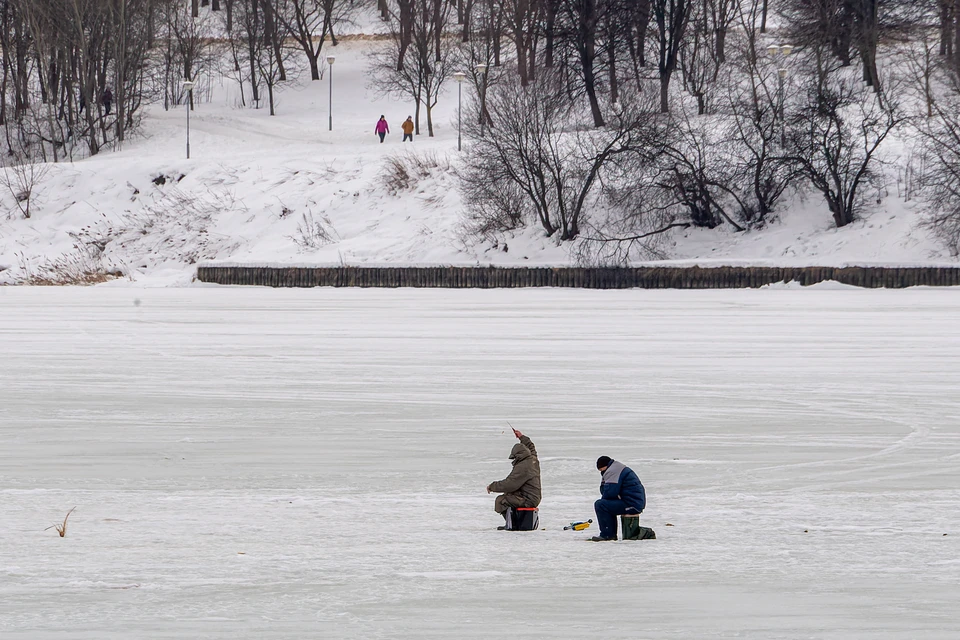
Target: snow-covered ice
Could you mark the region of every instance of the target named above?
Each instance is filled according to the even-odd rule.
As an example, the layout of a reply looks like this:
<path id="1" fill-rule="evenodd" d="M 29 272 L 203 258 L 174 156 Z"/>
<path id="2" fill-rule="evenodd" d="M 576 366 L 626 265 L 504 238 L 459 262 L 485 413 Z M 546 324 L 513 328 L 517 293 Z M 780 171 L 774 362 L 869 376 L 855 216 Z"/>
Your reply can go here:
<path id="1" fill-rule="evenodd" d="M 692 291 L 222 289 L 0 288 L 0 638 L 153 638 L 749 638 L 884 639 L 960 637 L 960 293 L 957 289 Z M 590 517 L 599 479 L 593 461 L 605 453 L 637 469 L 649 493 L 643 523 L 657 530 L 657 541 L 588 544 L 586 533 L 561 530 L 569 521 Z M 508 473 L 509 422 L 532 437 L 541 452 L 544 492 L 539 533 L 501 533 L 484 485 Z M 76 505 L 64 539 L 45 529 Z"/>

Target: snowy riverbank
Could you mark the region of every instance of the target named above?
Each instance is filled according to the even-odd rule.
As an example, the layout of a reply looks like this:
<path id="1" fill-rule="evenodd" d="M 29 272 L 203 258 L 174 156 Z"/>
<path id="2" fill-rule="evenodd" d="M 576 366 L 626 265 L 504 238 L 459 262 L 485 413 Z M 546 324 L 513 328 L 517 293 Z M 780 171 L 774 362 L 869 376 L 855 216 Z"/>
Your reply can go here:
<path id="1" fill-rule="evenodd" d="M 73 163 L 52 165 L 34 190 L 30 220 L 0 216 L 0 264 L 10 268 L 0 273 L 0 282 L 11 282 L 52 270 L 77 270 L 94 259 L 103 269 L 120 271 L 136 283 L 165 285 L 190 283 L 198 261 L 365 264 L 573 264 L 573 257 L 534 227 L 508 235 L 494 246 L 464 235 L 460 197 L 449 168 L 456 165 L 456 90 L 450 86 L 436 108 L 437 138 L 418 137 L 414 143 L 400 143 L 399 124 L 412 110 L 410 106 L 378 95 L 368 85 L 366 55 L 377 42 L 349 41 L 338 46 L 334 86 L 334 131 L 327 131 L 328 81 L 310 82 L 308 76 L 280 94 L 278 115 L 238 107 L 237 89 L 226 80 L 214 86 L 211 101 L 200 103 L 191 117 L 191 160 L 185 160 L 185 111 L 181 108 L 166 112 L 157 107 L 148 108 L 140 134 L 118 150 Z M 819 198 L 797 199 L 767 228 L 746 233 L 700 229 L 676 230 L 660 248 L 670 260 L 786 265 L 956 262 L 919 227 L 915 204 L 899 201 L 894 190 L 861 221 L 837 230 Z M 416 154 L 425 169 L 401 186 L 387 182 L 385 162 L 398 154 Z M 395 131 L 382 146 L 372 131 L 380 114 L 386 115 Z M 18 211 L 10 193 L 4 193 L 1 203 L 9 213 Z"/>

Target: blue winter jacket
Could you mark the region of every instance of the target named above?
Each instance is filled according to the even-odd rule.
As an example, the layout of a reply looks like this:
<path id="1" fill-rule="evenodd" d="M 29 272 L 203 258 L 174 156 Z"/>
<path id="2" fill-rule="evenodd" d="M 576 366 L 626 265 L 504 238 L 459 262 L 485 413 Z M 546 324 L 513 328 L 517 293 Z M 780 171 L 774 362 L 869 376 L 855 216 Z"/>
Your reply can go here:
<path id="1" fill-rule="evenodd" d="M 643 486 L 635 472 L 618 461 L 611 461 L 603 473 L 600 488 L 602 499 L 614 500 L 619 499 L 623 501 L 627 507 L 632 507 L 641 512 L 646 506 L 645 491 Z"/>

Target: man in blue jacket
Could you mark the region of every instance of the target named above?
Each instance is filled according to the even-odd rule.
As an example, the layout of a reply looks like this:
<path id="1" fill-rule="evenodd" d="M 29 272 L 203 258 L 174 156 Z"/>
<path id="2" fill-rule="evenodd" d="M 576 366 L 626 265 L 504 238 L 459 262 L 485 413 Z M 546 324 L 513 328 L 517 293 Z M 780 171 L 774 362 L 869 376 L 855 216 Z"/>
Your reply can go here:
<path id="1" fill-rule="evenodd" d="M 597 467 L 602 475 L 602 481 L 600 486 L 601 498 L 595 502 L 595 510 L 601 535 L 591 538 L 594 541 L 617 541 L 617 515 L 638 514 L 645 508 L 645 490 L 636 473 L 628 467 L 606 456 L 601 456 L 597 461 Z"/>

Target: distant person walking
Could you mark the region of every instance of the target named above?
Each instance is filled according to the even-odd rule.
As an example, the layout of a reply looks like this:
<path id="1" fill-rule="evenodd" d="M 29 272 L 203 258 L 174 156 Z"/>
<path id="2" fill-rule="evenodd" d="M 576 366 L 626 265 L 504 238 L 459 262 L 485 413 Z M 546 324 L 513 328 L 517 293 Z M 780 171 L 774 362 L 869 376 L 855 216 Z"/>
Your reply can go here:
<path id="1" fill-rule="evenodd" d="M 409 141 L 413 142 L 413 134 L 415 127 L 414 123 L 412 120 L 412 116 L 408 116 L 408 118 L 404 121 L 402 125 L 403 135 L 403 142 Z"/>
<path id="2" fill-rule="evenodd" d="M 389 127 L 384 115 L 381 115 L 379 120 L 376 125 L 375 129 L 375 133 L 380 137 L 380 142 L 383 143 L 386 135 L 390 132 Z"/>
<path id="3" fill-rule="evenodd" d="M 111 107 L 113 100 L 113 95 L 111 90 L 108 86 L 104 91 L 102 95 L 102 104 L 105 110 L 105 115 L 110 115 L 111 111 Z"/>

